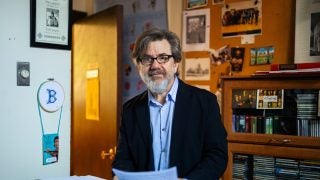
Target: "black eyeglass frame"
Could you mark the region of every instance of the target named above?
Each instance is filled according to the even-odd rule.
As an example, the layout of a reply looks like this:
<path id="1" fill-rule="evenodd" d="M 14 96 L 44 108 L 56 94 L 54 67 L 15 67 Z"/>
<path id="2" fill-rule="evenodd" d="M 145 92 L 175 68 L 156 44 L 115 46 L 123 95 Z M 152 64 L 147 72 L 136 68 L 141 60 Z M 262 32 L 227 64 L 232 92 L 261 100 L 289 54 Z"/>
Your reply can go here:
<path id="1" fill-rule="evenodd" d="M 139 62 L 144 65 L 149 65 L 154 64 L 152 63 L 156 60 L 159 64 L 163 64 L 169 61 L 171 57 L 172 58 L 175 56 L 171 55 L 163 54 L 156 57 L 146 56 L 139 57 L 137 58 L 138 62 Z"/>

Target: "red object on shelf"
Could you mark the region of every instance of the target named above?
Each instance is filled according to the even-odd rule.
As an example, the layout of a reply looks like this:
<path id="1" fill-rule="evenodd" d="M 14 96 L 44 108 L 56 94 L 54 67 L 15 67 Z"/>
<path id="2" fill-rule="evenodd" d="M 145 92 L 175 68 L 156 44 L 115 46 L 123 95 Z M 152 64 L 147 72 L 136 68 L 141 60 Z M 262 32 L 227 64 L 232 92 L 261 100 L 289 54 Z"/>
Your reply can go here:
<path id="1" fill-rule="evenodd" d="M 271 64 L 270 66 L 270 70 L 273 71 L 290 70 L 308 69 L 319 68 L 320 68 L 320 62 L 313 62 L 309 63 L 303 63 L 287 64 Z"/>

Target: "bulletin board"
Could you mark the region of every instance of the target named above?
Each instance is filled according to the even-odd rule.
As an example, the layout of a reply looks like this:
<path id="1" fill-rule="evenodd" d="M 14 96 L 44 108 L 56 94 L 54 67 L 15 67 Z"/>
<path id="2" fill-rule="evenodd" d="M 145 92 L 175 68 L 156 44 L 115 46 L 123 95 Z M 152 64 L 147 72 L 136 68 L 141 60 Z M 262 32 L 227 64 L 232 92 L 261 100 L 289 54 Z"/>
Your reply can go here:
<path id="1" fill-rule="evenodd" d="M 219 86 L 219 77 L 223 75 L 241 76 L 245 75 L 249 75 L 259 70 L 264 71 L 270 70 L 270 64 L 264 64 L 252 65 L 250 61 L 251 59 L 251 48 L 272 47 L 273 52 L 272 57 L 272 63 L 278 64 L 279 63 L 294 63 L 295 24 L 295 1 L 281 0 L 259 0 L 258 2 L 262 3 L 260 15 L 263 18 L 262 23 L 261 34 L 246 38 L 252 38 L 253 43 L 243 43 L 243 37 L 241 36 L 230 37 L 226 38 L 222 36 L 221 28 L 222 26 L 222 9 L 232 3 L 244 2 L 246 0 L 225 0 L 223 3 L 215 4 L 209 0 L 207 5 L 201 8 L 210 8 L 210 40 L 209 45 L 210 49 L 218 49 L 227 45 L 233 47 L 244 48 L 244 58 L 242 71 L 238 72 L 232 72 L 231 69 L 230 63 L 223 63 L 218 65 L 210 64 L 210 80 L 186 80 L 187 83 L 194 85 L 210 86 L 210 91 L 215 93 Z M 208 51 L 189 51 L 184 53 L 185 59 L 194 58 L 206 58 L 210 55 Z M 185 6 L 184 11 L 189 11 Z M 181 65 L 184 72 L 184 64 Z M 252 3 L 256 2 L 251 0 Z M 287 7 L 284 10 L 283 7 Z"/>

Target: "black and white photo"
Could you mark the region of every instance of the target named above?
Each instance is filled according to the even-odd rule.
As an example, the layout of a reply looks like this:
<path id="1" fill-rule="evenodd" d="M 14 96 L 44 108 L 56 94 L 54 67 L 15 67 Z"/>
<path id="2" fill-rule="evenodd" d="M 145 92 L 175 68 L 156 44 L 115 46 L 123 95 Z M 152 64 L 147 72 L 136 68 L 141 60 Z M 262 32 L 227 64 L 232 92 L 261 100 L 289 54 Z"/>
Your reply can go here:
<path id="1" fill-rule="evenodd" d="M 182 47 L 184 51 L 206 51 L 209 49 L 210 31 L 210 16 L 209 9 L 198 9 L 200 10 L 196 10 L 184 11 L 183 28 L 183 30 Z"/>
<path id="2" fill-rule="evenodd" d="M 72 0 L 48 0 L 44 1 L 36 0 L 30 0 L 30 15 L 31 19 L 30 24 L 30 46 L 33 47 L 50 48 L 71 50 L 71 16 Z"/>

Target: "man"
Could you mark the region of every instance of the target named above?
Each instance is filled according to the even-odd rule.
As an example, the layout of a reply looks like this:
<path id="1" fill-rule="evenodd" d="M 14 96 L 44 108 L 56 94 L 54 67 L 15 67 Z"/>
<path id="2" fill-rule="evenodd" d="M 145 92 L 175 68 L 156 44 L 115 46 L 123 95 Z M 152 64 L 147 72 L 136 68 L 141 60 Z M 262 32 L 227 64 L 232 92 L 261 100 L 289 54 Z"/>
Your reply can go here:
<path id="1" fill-rule="evenodd" d="M 118 145 L 113 167 L 114 168 L 126 171 L 156 171 L 176 166 L 179 178 L 200 180 L 211 179 L 218 179 L 224 172 L 227 162 L 227 149 L 226 132 L 221 122 L 216 96 L 209 92 L 186 84 L 177 77 L 178 67 L 181 60 L 181 52 L 180 41 L 174 33 L 164 30 L 156 29 L 152 29 L 143 33 L 136 41 L 132 56 L 141 78 L 146 85 L 148 90 L 130 100 L 124 104 Z"/>
<path id="2" fill-rule="evenodd" d="M 54 139 L 54 148 L 53 150 L 47 149 L 46 152 L 50 154 L 52 157 L 56 157 L 55 163 L 57 161 L 58 161 L 59 144 L 59 136 L 55 136 Z"/>
<path id="3" fill-rule="evenodd" d="M 58 27 L 58 20 L 56 16 L 55 15 L 54 10 L 52 10 L 51 13 L 48 18 L 47 22 L 47 26 Z"/>
<path id="4" fill-rule="evenodd" d="M 231 51 L 231 55 L 232 57 L 230 62 L 231 66 L 231 70 L 235 72 L 241 72 L 242 70 L 244 55 L 244 48 L 232 48 Z"/>

